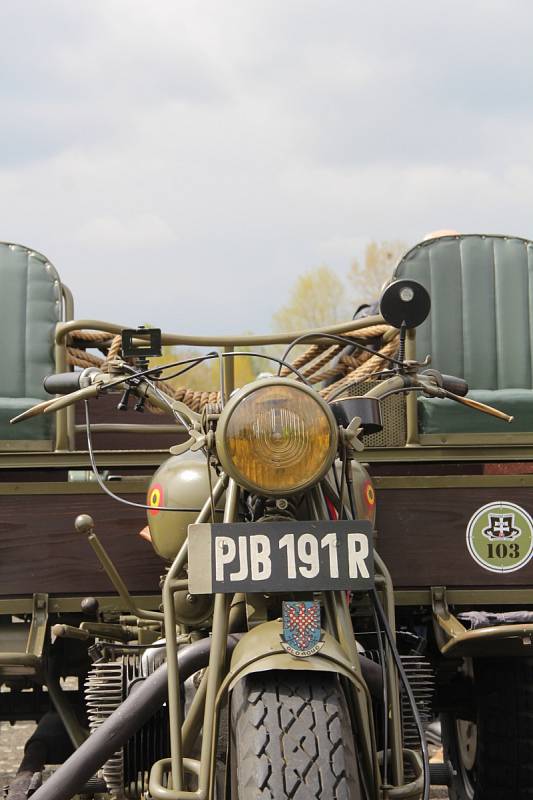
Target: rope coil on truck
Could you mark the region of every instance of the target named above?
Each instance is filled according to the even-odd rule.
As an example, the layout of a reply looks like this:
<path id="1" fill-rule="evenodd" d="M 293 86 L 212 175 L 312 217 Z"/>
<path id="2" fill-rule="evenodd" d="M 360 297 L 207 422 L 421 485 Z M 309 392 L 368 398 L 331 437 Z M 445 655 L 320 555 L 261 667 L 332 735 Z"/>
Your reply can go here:
<path id="1" fill-rule="evenodd" d="M 302 376 L 314 385 L 328 380 L 328 384 L 318 391 L 326 400 L 343 387 L 369 378 L 383 368 L 383 360 L 380 356 L 394 356 L 398 348 L 398 331 L 389 325 L 379 324 L 343 335 L 343 339 L 354 339 L 354 349 L 352 353 L 343 352 L 347 347 L 342 344 L 312 344 L 292 360 L 291 366 L 299 370 Z M 109 373 L 113 361 L 120 353 L 122 336 L 103 331 L 75 330 L 70 333 L 67 343 L 67 362 L 69 366 L 82 368 L 95 367 Z M 206 406 L 220 401 L 220 393 L 216 391 L 198 390 L 183 386 L 174 386 L 168 382 L 157 381 L 158 388 L 169 397 L 182 402 L 194 411 L 201 412 Z M 358 340 L 366 345 L 375 341 L 376 356 L 357 347 Z M 165 413 L 147 401 L 146 406 L 151 413 L 160 414 Z M 288 367 L 282 367 L 279 374 L 285 378 L 292 373 Z M 96 348 L 102 352 L 102 357 L 87 350 Z"/>

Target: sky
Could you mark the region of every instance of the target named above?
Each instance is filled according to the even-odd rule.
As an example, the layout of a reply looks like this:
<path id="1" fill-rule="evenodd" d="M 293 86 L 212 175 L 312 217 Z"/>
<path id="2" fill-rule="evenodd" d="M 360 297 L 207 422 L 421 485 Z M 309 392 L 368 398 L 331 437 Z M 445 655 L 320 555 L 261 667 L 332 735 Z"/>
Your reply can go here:
<path id="1" fill-rule="evenodd" d="M 533 238 L 533 4 L 528 0 L 324 0 L 143 0 L 1 0 L 0 17 L 0 240 L 24 244 L 47 255 L 75 295 L 76 317 L 107 320 L 131 326 L 151 322 L 167 331 L 195 334 L 269 332 L 273 312 L 283 305 L 298 275 L 326 263 L 342 278 L 370 240 L 401 239 L 413 245 L 432 229 L 451 228 L 464 232 L 503 233 Z"/>

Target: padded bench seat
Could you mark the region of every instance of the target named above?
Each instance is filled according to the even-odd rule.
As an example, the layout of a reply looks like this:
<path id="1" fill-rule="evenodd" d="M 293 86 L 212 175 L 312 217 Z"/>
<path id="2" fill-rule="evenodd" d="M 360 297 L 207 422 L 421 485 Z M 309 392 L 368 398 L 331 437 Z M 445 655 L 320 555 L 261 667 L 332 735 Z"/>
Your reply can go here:
<path id="1" fill-rule="evenodd" d="M 62 319 L 62 291 L 59 277 L 54 267 L 43 255 L 20 245 L 0 242 L 0 279 L 2 283 L 2 292 L 0 296 L 0 338 L 2 345 L 0 352 L 0 450 L 15 450 L 17 441 L 22 450 L 35 449 L 53 449 L 54 420 L 50 417 L 37 416 L 16 425 L 10 425 L 10 419 L 48 397 L 43 388 L 42 381 L 45 376 L 55 371 L 54 350 L 54 335 L 57 323 Z"/>
<path id="2" fill-rule="evenodd" d="M 25 440 L 34 442 L 44 440 L 51 441 L 53 428 L 53 415 L 39 415 L 14 425 L 10 425 L 10 419 L 25 411 L 35 405 L 42 402 L 43 398 L 22 398 L 0 397 L 0 449 L 2 449 L 2 443 Z"/>
<path id="3" fill-rule="evenodd" d="M 394 277 L 418 280 L 430 293 L 432 306 L 428 318 L 416 331 L 415 352 L 409 355 L 421 361 L 430 353 L 432 366 L 444 373 L 464 378 L 470 386 L 468 397 L 485 403 L 514 416 L 514 421 L 510 424 L 449 400 L 418 398 L 418 414 L 419 434 L 434 437 L 447 434 L 478 435 L 478 443 L 482 444 L 485 433 L 507 437 L 527 432 L 531 443 L 533 429 L 533 242 L 522 238 L 491 235 L 469 234 L 441 236 L 424 241 L 405 254 L 396 267 Z"/>
<path id="4" fill-rule="evenodd" d="M 490 405 L 513 416 L 514 420 L 510 424 L 481 412 L 471 409 L 455 401 L 444 399 L 418 398 L 418 411 L 419 433 L 424 434 L 457 433 L 491 433 L 504 434 L 533 431 L 533 389 L 513 389 L 485 390 L 479 389 L 469 391 L 468 398 Z"/>

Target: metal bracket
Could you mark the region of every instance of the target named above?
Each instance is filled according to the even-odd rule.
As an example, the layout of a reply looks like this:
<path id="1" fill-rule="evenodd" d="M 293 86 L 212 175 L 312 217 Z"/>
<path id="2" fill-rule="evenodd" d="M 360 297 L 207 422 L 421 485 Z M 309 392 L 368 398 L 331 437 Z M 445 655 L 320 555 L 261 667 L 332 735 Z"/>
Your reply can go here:
<path id="1" fill-rule="evenodd" d="M 449 610 L 446 595 L 447 590 L 445 586 L 431 587 L 431 592 L 433 616 L 435 637 L 440 650 L 452 639 L 455 639 L 463 635 L 467 631 L 464 627 Z"/>
<path id="2" fill-rule="evenodd" d="M 43 653 L 48 619 L 48 594 L 44 593 L 35 593 L 33 597 L 32 619 L 28 636 L 26 648 L 26 653 L 34 656 L 40 659 Z"/>

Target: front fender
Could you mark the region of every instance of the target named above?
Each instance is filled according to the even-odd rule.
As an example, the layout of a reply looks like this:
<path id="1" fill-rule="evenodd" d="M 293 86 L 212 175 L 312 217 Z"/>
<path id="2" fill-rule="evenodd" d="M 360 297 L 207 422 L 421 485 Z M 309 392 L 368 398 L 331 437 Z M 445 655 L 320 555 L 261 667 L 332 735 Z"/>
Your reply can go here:
<path id="1" fill-rule="evenodd" d="M 232 655 L 229 675 L 230 679 L 229 689 L 231 690 L 240 679 L 249 674 L 270 670 L 288 670 L 334 672 L 350 680 L 357 690 L 361 690 L 360 683 L 357 679 L 356 668 L 347 659 L 344 651 L 336 640 L 327 632 L 323 633 L 323 646 L 317 654 L 305 657 L 296 657 L 286 652 L 281 645 L 282 624 L 281 619 L 260 624 L 242 636 Z"/>
<path id="2" fill-rule="evenodd" d="M 276 620 L 258 625 L 242 636 L 233 653 L 228 678 L 230 691 L 245 675 L 270 670 L 318 671 L 335 673 L 347 679 L 353 692 L 355 724 L 361 735 L 363 764 L 367 772 L 377 787 L 379 783 L 379 771 L 375 750 L 370 693 L 359 669 L 349 662 L 343 649 L 336 639 L 326 632 L 322 632 L 324 642 L 320 651 L 315 655 L 303 657 L 292 656 L 281 647 L 282 620 Z"/>

